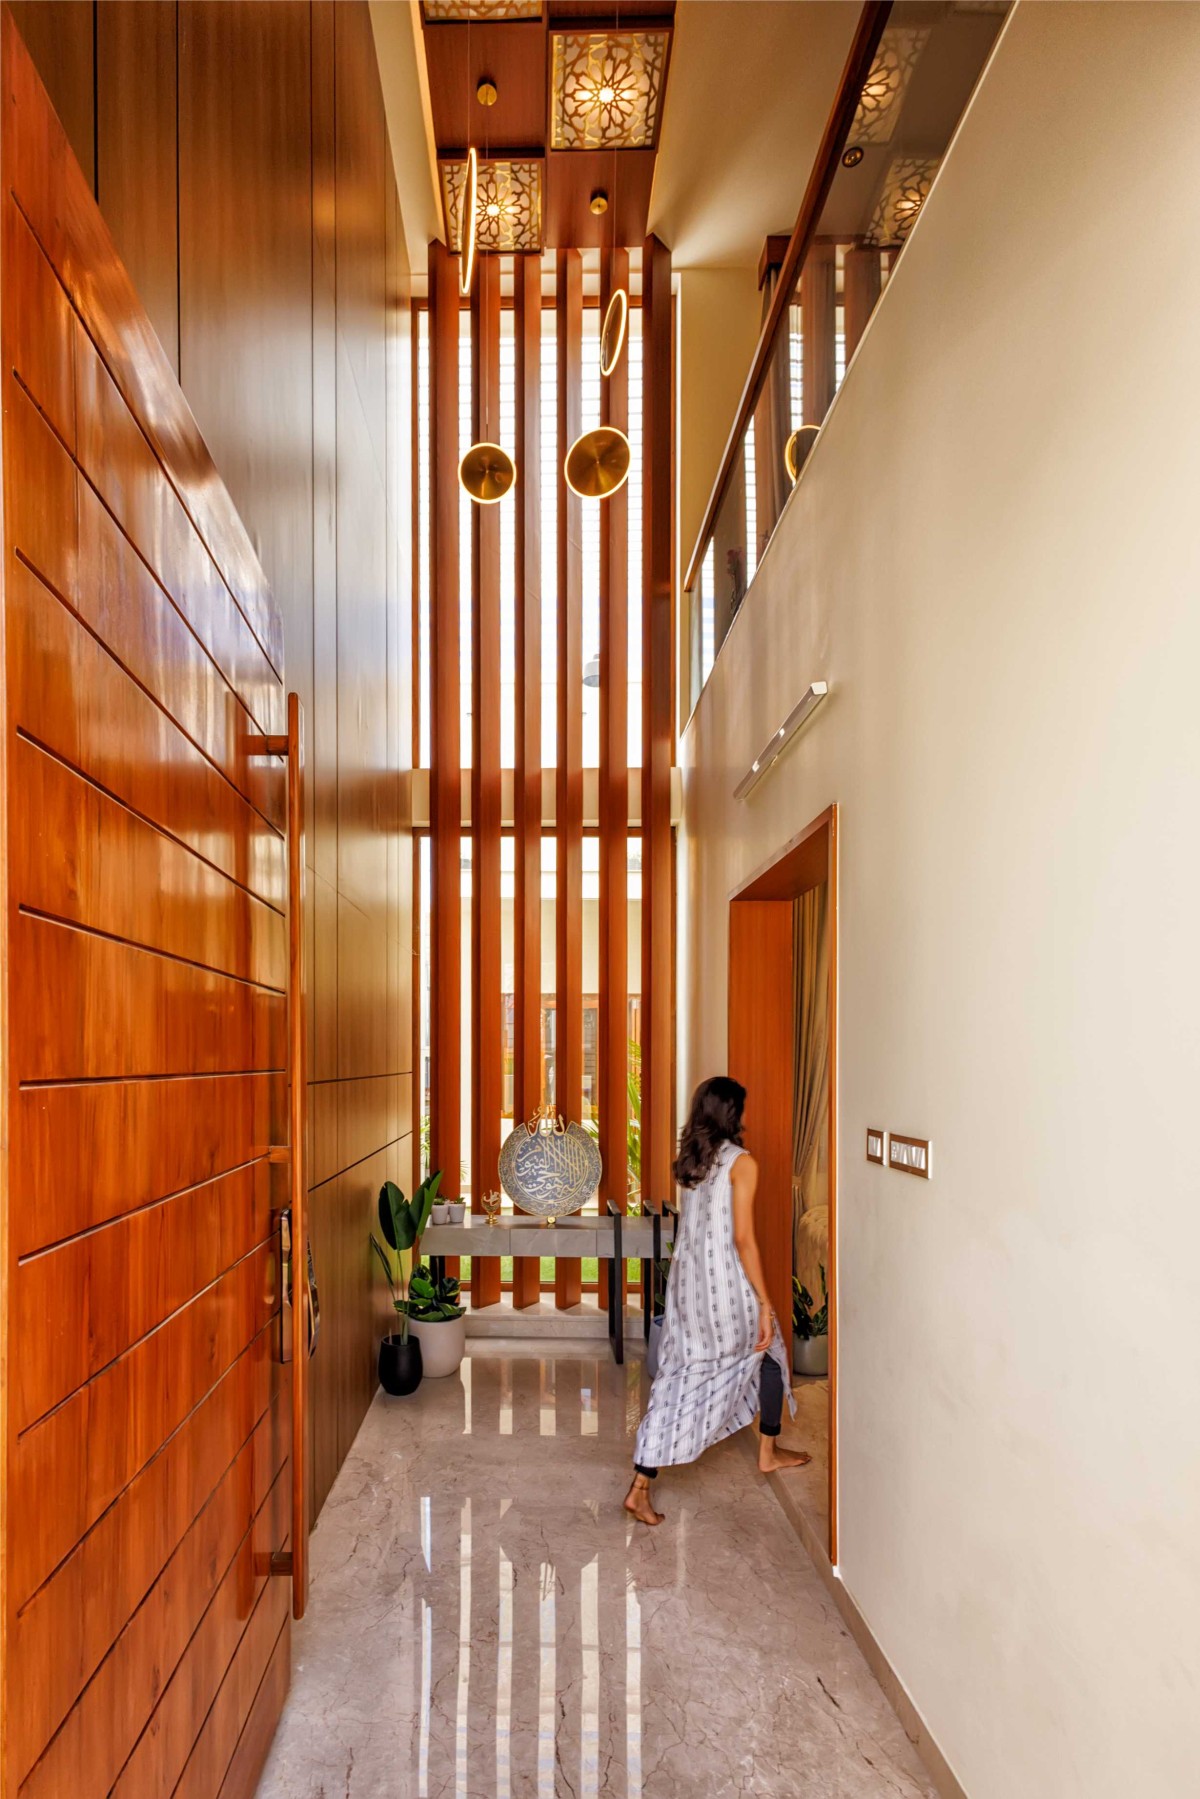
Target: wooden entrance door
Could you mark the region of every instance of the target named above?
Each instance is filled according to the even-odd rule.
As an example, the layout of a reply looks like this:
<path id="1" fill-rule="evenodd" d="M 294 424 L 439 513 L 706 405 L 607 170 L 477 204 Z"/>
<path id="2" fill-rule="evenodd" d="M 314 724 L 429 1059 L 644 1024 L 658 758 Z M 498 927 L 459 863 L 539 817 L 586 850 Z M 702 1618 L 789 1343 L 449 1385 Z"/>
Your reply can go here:
<path id="1" fill-rule="evenodd" d="M 250 1794 L 288 1683 L 291 1581 L 271 1572 L 294 1538 L 289 1378 L 280 1364 L 276 1211 L 288 1198 L 288 1168 L 267 1152 L 288 1139 L 287 789 L 284 763 L 262 741 L 286 732 L 280 621 L 253 552 L 7 12 L 0 64 L 0 331 L 3 341 L 3 809 L 0 868 L 6 903 L 2 1010 L 4 1470 L 3 1474 L 4 1798 Z"/>

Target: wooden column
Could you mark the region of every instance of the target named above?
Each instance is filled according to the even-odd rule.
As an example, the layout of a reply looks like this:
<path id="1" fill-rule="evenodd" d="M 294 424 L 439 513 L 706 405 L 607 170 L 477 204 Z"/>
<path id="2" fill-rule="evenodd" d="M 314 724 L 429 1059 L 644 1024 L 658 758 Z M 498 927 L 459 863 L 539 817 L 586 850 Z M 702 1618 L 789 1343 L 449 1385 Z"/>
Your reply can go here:
<path id="1" fill-rule="evenodd" d="M 835 342 L 836 318 L 836 245 L 826 242 L 816 242 L 810 248 L 803 267 L 800 283 L 804 424 L 820 425 L 833 399 L 836 383 Z"/>
<path id="2" fill-rule="evenodd" d="M 456 1197 L 460 1183 L 461 1143 L 461 798 L 458 459 L 459 315 L 458 260 L 436 241 L 429 246 L 431 501 L 430 505 L 431 639 L 431 1168 L 443 1170 L 443 1194 Z"/>
<path id="3" fill-rule="evenodd" d="M 881 293 L 881 257 L 879 249 L 868 245 L 857 245 L 847 250 L 844 262 L 844 298 L 845 358 L 848 365 Z"/>
<path id="4" fill-rule="evenodd" d="M 582 931 L 582 503 L 566 484 L 562 464 L 581 427 L 582 309 L 582 259 L 578 249 L 559 250 L 557 261 L 558 495 L 557 533 L 558 717 L 556 808 L 557 868 L 556 944 L 556 1101 L 558 1113 L 568 1122 L 581 1119 L 583 1058 Z M 556 1266 L 556 1304 L 561 1308 L 579 1303 L 581 1292 L 580 1263 L 561 1261 Z"/>
<path id="5" fill-rule="evenodd" d="M 501 647 L 500 614 L 500 517 L 496 505 L 471 506 L 473 625 L 472 879 L 472 1211 L 482 1213 L 482 1194 L 497 1185 L 502 1093 L 500 691 Z M 500 397 L 500 264 L 495 256 L 482 256 L 477 263 L 472 297 L 473 385 L 473 442 L 498 440 Z M 498 1258 L 475 1258 L 471 1270 L 472 1305 L 498 1303 L 502 1286 Z"/>
<path id="6" fill-rule="evenodd" d="M 598 1067 L 600 1140 L 604 1164 L 601 1209 L 610 1197 L 624 1208 L 628 1197 L 627 1125 L 628 1121 L 628 679 L 628 486 L 606 501 L 600 543 L 600 781 L 599 1004 Z M 602 384 L 601 421 L 628 432 L 628 346 L 615 370 Z M 616 288 L 628 289 L 628 252 L 614 249 L 603 258 L 601 282 L 601 319 Z M 607 1265 L 601 1265 L 600 1304 L 607 1304 Z"/>
<path id="7" fill-rule="evenodd" d="M 540 452 L 541 388 L 541 258 L 535 254 L 516 258 L 514 292 L 516 420 L 515 611 L 515 884 L 513 914 L 514 974 L 514 1116 L 517 1123 L 528 1120 L 542 1101 L 541 988 L 542 690 Z M 520 1308 L 539 1302 L 541 1265 L 533 1258 L 515 1258 L 513 1265 L 513 1304 Z"/>
<path id="8" fill-rule="evenodd" d="M 671 1190 L 672 1139 L 674 1130 L 672 1077 L 673 962 L 673 886 L 670 793 L 674 744 L 673 633 L 674 452 L 673 333 L 670 254 L 654 236 L 647 238 L 643 253 L 643 576 L 642 971 L 642 1189 L 644 1202 L 657 1209 Z"/>

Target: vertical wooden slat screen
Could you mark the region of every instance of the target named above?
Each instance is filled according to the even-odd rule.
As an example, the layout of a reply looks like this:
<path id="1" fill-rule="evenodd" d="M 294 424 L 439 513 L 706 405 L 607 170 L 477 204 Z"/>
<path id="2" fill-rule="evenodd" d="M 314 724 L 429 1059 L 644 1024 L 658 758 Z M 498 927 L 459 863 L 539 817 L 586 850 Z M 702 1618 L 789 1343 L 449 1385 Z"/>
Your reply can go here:
<path id="1" fill-rule="evenodd" d="M 540 462 L 541 423 L 541 258 L 526 254 L 515 261 L 514 308 L 517 488 L 515 498 L 515 769 L 513 946 L 514 950 L 514 1121 L 528 1120 L 542 1100 L 541 999 L 542 685 Z M 513 1304 L 521 1308 L 538 1302 L 540 1291 L 540 1263 L 532 1258 L 516 1258 L 513 1265 Z"/>
<path id="2" fill-rule="evenodd" d="M 430 430 L 431 728 L 431 1167 L 443 1170 L 443 1193 L 456 1197 L 460 1184 L 462 1047 L 461 1038 L 461 777 L 458 465 L 459 403 L 459 321 L 458 260 L 436 241 L 429 246 L 430 378 Z"/>
<path id="3" fill-rule="evenodd" d="M 656 237 L 646 238 L 643 254 L 643 665 L 642 884 L 642 1200 L 657 1209 L 669 1193 L 672 1136 L 673 890 L 670 793 L 673 752 L 673 332 L 670 253 Z"/>
<path id="4" fill-rule="evenodd" d="M 868 245 L 856 245 L 847 249 L 844 262 L 845 360 L 848 365 L 881 292 L 881 254 L 878 248 Z"/>
<path id="5" fill-rule="evenodd" d="M 610 1198 L 624 1209 L 628 1193 L 627 1123 L 628 1119 L 628 717 L 629 650 L 628 605 L 628 489 L 626 485 L 605 503 L 600 540 L 601 626 L 600 630 L 599 961 L 598 1081 L 600 1138 L 604 1157 L 602 1205 Z M 628 433 L 628 340 L 616 369 L 602 382 L 601 420 Z M 603 257 L 600 300 L 602 321 L 615 289 L 628 289 L 629 259 L 627 251 L 613 248 Z M 600 1301 L 607 1304 L 607 1266 L 601 1266 Z"/>
<path id="6" fill-rule="evenodd" d="M 582 256 L 577 249 L 560 250 L 557 257 L 558 463 L 558 732 L 556 806 L 557 870 L 557 970 L 555 1058 L 557 1111 L 568 1122 L 581 1118 L 583 1065 L 582 944 L 582 846 L 583 822 L 582 739 L 582 504 L 566 483 L 562 468 L 569 448 L 580 433 L 582 416 Z M 580 1263 L 562 1260 L 556 1264 L 556 1303 L 561 1309 L 579 1303 L 581 1295 Z"/>
<path id="7" fill-rule="evenodd" d="M 820 425 L 833 399 L 836 382 L 836 245 L 817 241 L 810 249 L 802 271 L 800 285 L 804 423 Z"/>
<path id="8" fill-rule="evenodd" d="M 498 506 L 478 504 L 471 507 L 473 623 L 472 874 L 472 1211 L 481 1215 L 483 1193 L 497 1185 L 502 1091 L 501 930 L 500 525 Z M 500 387 L 500 262 L 496 256 L 483 256 L 476 269 L 472 300 L 473 380 L 473 441 L 496 442 L 499 435 Z M 471 1274 L 472 1305 L 496 1304 L 501 1293 L 500 1260 L 492 1256 L 473 1259 Z"/>

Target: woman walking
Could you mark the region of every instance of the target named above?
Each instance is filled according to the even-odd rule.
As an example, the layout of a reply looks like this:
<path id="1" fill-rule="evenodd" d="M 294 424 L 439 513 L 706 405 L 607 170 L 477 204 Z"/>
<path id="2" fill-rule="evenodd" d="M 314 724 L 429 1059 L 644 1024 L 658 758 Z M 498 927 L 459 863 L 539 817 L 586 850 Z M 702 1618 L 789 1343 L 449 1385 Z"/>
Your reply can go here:
<path id="1" fill-rule="evenodd" d="M 696 1089 L 673 1171 L 677 1183 L 688 1190 L 676 1238 L 658 1368 L 636 1442 L 634 1479 L 623 1504 L 636 1520 L 651 1526 L 663 1521 L 651 1502 L 650 1486 L 661 1466 L 691 1463 L 708 1447 L 760 1417 L 759 1467 L 765 1474 L 806 1464 L 810 1455 L 778 1449 L 784 1392 L 795 1412 L 783 1341 L 769 1300 L 752 1218 L 758 1167 L 741 1146 L 746 1090 L 729 1077 L 713 1077 Z"/>

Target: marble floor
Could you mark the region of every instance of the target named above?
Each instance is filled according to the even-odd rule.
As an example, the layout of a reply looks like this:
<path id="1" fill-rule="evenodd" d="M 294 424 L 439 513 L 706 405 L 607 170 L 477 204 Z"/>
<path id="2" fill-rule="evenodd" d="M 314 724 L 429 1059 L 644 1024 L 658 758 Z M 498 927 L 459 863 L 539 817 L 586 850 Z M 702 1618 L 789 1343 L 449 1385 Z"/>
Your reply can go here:
<path id="1" fill-rule="evenodd" d="M 715 1447 L 698 1464 L 663 1474 L 657 1492 L 667 1522 L 652 1532 L 627 1520 L 620 1507 L 645 1386 L 640 1356 L 617 1369 L 605 1350 L 474 1343 L 458 1377 L 426 1383 L 408 1400 L 377 1396 L 313 1535 L 309 1614 L 295 1630 L 292 1690 L 259 1791 L 259 1799 L 798 1799 L 933 1799 L 932 1785 L 768 1487 L 735 1439 Z"/>
<path id="2" fill-rule="evenodd" d="M 812 1458 L 810 1464 L 789 1476 L 789 1485 L 799 1506 L 811 1524 L 817 1537 L 828 1550 L 829 1534 L 829 1382 L 827 1377 L 796 1377 L 792 1386 L 798 1409 L 794 1420 L 785 1407 L 780 1440 L 782 1447 L 807 1450 Z"/>

